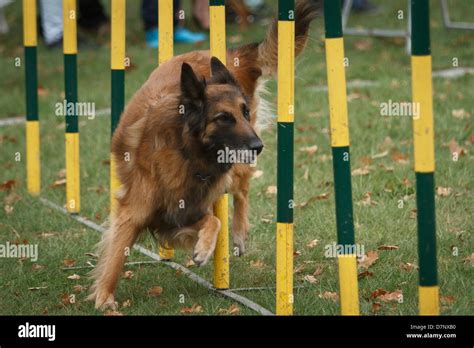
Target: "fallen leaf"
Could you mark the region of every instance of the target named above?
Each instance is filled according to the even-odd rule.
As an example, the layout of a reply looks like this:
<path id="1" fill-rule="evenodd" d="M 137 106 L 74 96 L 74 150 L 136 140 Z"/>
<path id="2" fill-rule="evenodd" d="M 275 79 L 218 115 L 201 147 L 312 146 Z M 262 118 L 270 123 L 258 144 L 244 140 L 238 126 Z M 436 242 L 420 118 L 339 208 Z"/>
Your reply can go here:
<path id="1" fill-rule="evenodd" d="M 367 271 L 364 271 L 358 274 L 358 279 L 362 279 L 372 277 L 373 275 L 373 273 L 369 271 L 365 270 Z"/>
<path id="2" fill-rule="evenodd" d="M 381 301 L 386 302 L 392 302 L 396 301 L 397 302 L 403 297 L 402 292 L 401 290 L 397 290 L 393 292 L 386 292 L 385 294 L 381 294 L 379 297 Z"/>
<path id="3" fill-rule="evenodd" d="M 43 238 L 47 238 L 51 237 L 56 236 L 56 233 L 52 232 L 44 232 L 42 233 L 41 233 L 40 237 Z"/>
<path id="4" fill-rule="evenodd" d="M 36 263 L 32 265 L 32 269 L 35 270 L 37 270 L 44 269 L 46 266 L 40 264 L 36 264 Z"/>
<path id="5" fill-rule="evenodd" d="M 122 303 L 122 308 L 126 308 L 131 307 L 132 303 L 130 299 L 128 299 Z"/>
<path id="6" fill-rule="evenodd" d="M 444 304 L 451 304 L 455 302 L 455 297 L 450 295 L 443 295 L 445 296 L 440 296 L 440 301 Z"/>
<path id="7" fill-rule="evenodd" d="M 49 95 L 49 91 L 48 89 L 43 87 L 44 86 L 39 85 L 37 89 L 37 92 L 38 96 L 42 97 L 47 96 Z"/>
<path id="8" fill-rule="evenodd" d="M 470 264 L 474 263 L 474 253 L 472 253 L 472 254 L 463 259 L 464 263 L 470 263 Z"/>
<path id="9" fill-rule="evenodd" d="M 312 155 L 317 152 L 318 148 L 318 146 L 316 145 L 312 145 L 314 146 L 304 147 L 299 149 L 299 151 L 304 152 L 305 152 L 309 155 Z"/>
<path id="10" fill-rule="evenodd" d="M 76 274 L 74 274 L 72 275 L 67 277 L 68 279 L 73 280 L 77 280 L 81 279 L 80 275 Z"/>
<path id="11" fill-rule="evenodd" d="M 469 118 L 470 117 L 470 113 L 465 110 L 466 109 L 460 108 L 462 109 L 453 109 L 452 111 L 452 115 L 454 118 L 461 119 Z"/>
<path id="12" fill-rule="evenodd" d="M 376 290 L 371 293 L 370 298 L 373 299 L 374 299 L 381 296 L 382 295 L 386 294 L 387 292 L 387 291 L 381 288 L 377 288 Z"/>
<path id="13" fill-rule="evenodd" d="M 317 246 L 319 242 L 319 240 L 317 239 L 313 239 L 315 240 L 312 240 L 305 245 L 309 248 L 313 248 Z"/>
<path id="14" fill-rule="evenodd" d="M 436 188 L 436 192 L 438 196 L 442 197 L 446 197 L 450 195 L 451 195 L 452 191 L 453 191 L 452 188 L 448 187 L 442 187 L 440 186 Z"/>
<path id="15" fill-rule="evenodd" d="M 236 315 L 240 313 L 240 309 L 238 305 L 237 304 L 233 304 L 228 308 L 222 308 L 218 310 L 218 314 L 221 315 Z"/>
<path id="16" fill-rule="evenodd" d="M 5 205 L 9 205 L 13 206 L 16 202 L 22 199 L 22 197 L 15 192 L 13 191 L 11 191 L 4 199 L 3 201 Z"/>
<path id="17" fill-rule="evenodd" d="M 305 275 L 303 279 L 311 284 L 313 284 L 317 282 L 317 280 L 315 276 L 311 275 Z"/>
<path id="18" fill-rule="evenodd" d="M 367 269 L 372 265 L 378 260 L 378 255 L 377 251 L 368 251 L 367 254 L 362 257 L 358 262 L 359 267 L 363 267 L 363 268 Z"/>
<path id="19" fill-rule="evenodd" d="M 319 298 L 328 299 L 330 299 L 336 302 L 339 298 L 339 295 L 335 292 L 326 291 L 321 294 L 318 295 Z"/>
<path id="20" fill-rule="evenodd" d="M 372 305 L 372 312 L 375 314 L 379 312 L 381 310 L 382 306 L 380 302 L 374 302 Z"/>
<path id="21" fill-rule="evenodd" d="M 362 51 L 368 51 L 372 49 L 373 43 L 371 39 L 361 39 L 356 41 L 355 41 L 354 45 L 357 50 Z"/>
<path id="22" fill-rule="evenodd" d="M 190 257 L 187 262 L 185 264 L 186 267 L 189 268 L 195 266 L 195 263 Z"/>
<path id="23" fill-rule="evenodd" d="M 262 176 L 264 172 L 261 170 L 256 170 L 253 174 L 252 178 L 256 178 L 255 179 L 260 177 Z"/>
<path id="24" fill-rule="evenodd" d="M 467 153 L 466 149 L 460 146 L 455 139 L 452 139 L 448 144 L 449 149 L 451 154 L 456 154 L 460 157 L 465 155 Z"/>
<path id="25" fill-rule="evenodd" d="M 270 224 L 273 222 L 271 219 L 264 218 L 261 218 L 261 220 L 259 220 L 263 223 Z"/>
<path id="26" fill-rule="evenodd" d="M 387 156 L 389 152 L 388 150 L 382 152 L 371 156 L 372 159 L 377 159 L 382 158 Z"/>
<path id="27" fill-rule="evenodd" d="M 302 264 L 301 264 L 295 268 L 294 267 L 294 272 L 295 274 L 300 273 L 305 269 L 306 265 L 304 263 Z"/>
<path id="28" fill-rule="evenodd" d="M 10 190 L 15 186 L 17 185 L 17 181 L 12 179 L 6 181 L 1 184 L 0 185 L 0 191 L 5 191 Z"/>
<path id="29" fill-rule="evenodd" d="M 330 194 L 331 193 L 323 193 L 316 196 L 311 197 L 308 201 L 303 202 L 297 206 L 301 208 L 304 208 L 309 204 L 315 201 L 322 200 L 324 200 L 328 198 Z"/>
<path id="30" fill-rule="evenodd" d="M 42 286 L 40 287 L 31 287 L 27 289 L 30 291 L 35 291 L 49 288 L 46 286 Z"/>
<path id="31" fill-rule="evenodd" d="M 397 163 L 404 164 L 405 164 L 409 163 L 409 159 L 408 156 L 398 151 L 394 151 L 391 156 L 392 160 Z"/>
<path id="32" fill-rule="evenodd" d="M 63 264 L 67 267 L 74 267 L 76 265 L 76 261 L 75 259 L 67 258 L 63 260 Z"/>
<path id="33" fill-rule="evenodd" d="M 265 265 L 264 261 L 259 259 L 259 260 L 254 261 L 250 261 L 250 267 L 255 268 L 263 268 Z"/>
<path id="34" fill-rule="evenodd" d="M 61 303 L 66 306 L 75 303 L 75 295 L 71 295 L 67 293 L 65 293 L 61 295 Z"/>
<path id="35" fill-rule="evenodd" d="M 313 276 L 317 276 L 316 277 L 322 274 L 324 270 L 324 266 L 320 264 L 319 263 L 316 267 L 315 271 L 313 272 Z"/>
<path id="36" fill-rule="evenodd" d="M 370 172 L 370 168 L 367 166 L 363 166 L 365 167 L 357 168 L 351 171 L 352 176 L 357 176 L 368 175 Z"/>
<path id="37" fill-rule="evenodd" d="M 89 253 L 85 253 L 84 255 L 97 259 L 99 257 L 98 254 L 87 252 Z"/>
<path id="38" fill-rule="evenodd" d="M 103 314 L 106 316 L 122 316 L 124 315 L 120 312 L 115 310 L 108 310 Z"/>
<path id="39" fill-rule="evenodd" d="M 367 192 L 365 193 L 364 194 L 362 200 L 357 203 L 359 203 L 366 206 L 371 205 L 375 205 L 379 204 L 375 201 L 372 201 L 372 194 L 371 192 Z"/>
<path id="40" fill-rule="evenodd" d="M 266 190 L 266 194 L 269 195 L 275 195 L 277 192 L 277 187 L 275 186 L 268 186 Z"/>
<path id="41" fill-rule="evenodd" d="M 148 293 L 148 295 L 153 297 L 157 297 L 161 295 L 163 291 L 163 288 L 160 286 L 156 286 L 154 287 L 149 289 L 147 293 Z"/>
<path id="42" fill-rule="evenodd" d="M 203 312 L 203 308 L 201 305 L 197 304 L 194 304 L 190 307 L 185 307 L 181 308 L 180 313 L 185 314 L 199 313 Z"/>
<path id="43" fill-rule="evenodd" d="M 134 271 L 128 270 L 124 272 L 123 271 L 122 278 L 124 279 L 128 279 L 128 280 L 133 278 L 134 275 L 133 272 Z"/>
<path id="44" fill-rule="evenodd" d="M 8 215 L 13 213 L 14 209 L 14 207 L 9 205 L 5 205 L 4 208 L 5 213 Z"/>
<path id="45" fill-rule="evenodd" d="M 398 250 L 399 248 L 399 246 L 395 245 L 382 245 L 378 247 L 378 250 Z"/>
<path id="46" fill-rule="evenodd" d="M 296 257 L 300 256 L 302 253 L 300 250 L 297 250 L 293 252 L 293 256 Z"/>
<path id="47" fill-rule="evenodd" d="M 52 185 L 49 186 L 52 188 L 54 188 L 62 186 L 66 184 L 66 179 L 60 179 L 55 181 L 54 181 Z"/>
<path id="48" fill-rule="evenodd" d="M 73 291 L 76 293 L 81 293 L 84 289 L 85 291 L 85 287 L 81 285 L 74 285 L 73 287 Z"/>

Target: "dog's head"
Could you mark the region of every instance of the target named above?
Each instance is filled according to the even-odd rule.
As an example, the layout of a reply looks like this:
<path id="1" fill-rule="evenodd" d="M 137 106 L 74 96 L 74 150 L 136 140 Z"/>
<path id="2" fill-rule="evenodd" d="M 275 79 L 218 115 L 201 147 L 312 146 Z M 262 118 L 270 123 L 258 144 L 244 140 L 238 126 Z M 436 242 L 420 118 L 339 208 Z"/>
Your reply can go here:
<path id="1" fill-rule="evenodd" d="M 183 110 L 185 126 L 184 131 L 193 139 L 193 143 L 202 148 L 210 160 L 215 160 L 220 163 L 222 159 L 221 154 L 235 152 L 243 154 L 248 151 L 249 158 L 255 158 L 263 150 L 263 143 L 254 130 L 250 122 L 249 102 L 238 83 L 227 68 L 216 57 L 211 58 L 211 79 L 207 81 L 203 79 L 199 79 L 189 64 L 183 63 L 181 73 L 181 99 L 180 106 Z"/>

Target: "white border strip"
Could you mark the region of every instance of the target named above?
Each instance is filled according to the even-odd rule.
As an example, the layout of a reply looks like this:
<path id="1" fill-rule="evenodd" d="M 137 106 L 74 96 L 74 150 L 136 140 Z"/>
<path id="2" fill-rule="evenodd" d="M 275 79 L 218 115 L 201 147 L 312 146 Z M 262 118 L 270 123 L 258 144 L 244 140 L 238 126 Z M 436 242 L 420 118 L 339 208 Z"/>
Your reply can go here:
<path id="1" fill-rule="evenodd" d="M 140 245 L 136 244 L 133 247 L 141 253 L 148 256 L 162 264 L 167 266 L 175 270 L 179 270 L 189 278 L 194 281 L 212 291 L 230 298 L 238 302 L 262 315 L 270 316 L 275 315 L 265 308 L 247 298 L 234 293 L 230 290 L 219 290 L 214 288 L 212 284 L 182 265 L 171 261 L 163 261 L 159 255 L 147 249 Z M 92 229 L 100 233 L 105 233 L 105 228 L 79 215 L 72 215 L 68 213 L 66 209 L 44 198 L 39 198 L 42 203 L 70 217 Z"/>

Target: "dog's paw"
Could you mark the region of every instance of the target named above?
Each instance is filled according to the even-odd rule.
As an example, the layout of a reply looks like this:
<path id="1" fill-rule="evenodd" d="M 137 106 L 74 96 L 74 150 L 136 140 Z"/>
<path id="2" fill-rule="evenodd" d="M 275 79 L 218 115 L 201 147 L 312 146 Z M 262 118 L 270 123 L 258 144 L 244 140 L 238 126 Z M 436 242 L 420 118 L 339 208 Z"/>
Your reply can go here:
<path id="1" fill-rule="evenodd" d="M 118 304 L 115 300 L 114 298 L 114 294 L 110 293 L 100 292 L 94 292 L 86 299 L 88 300 L 95 301 L 95 308 L 101 310 L 101 311 L 110 310 L 114 310 L 114 311 L 118 309 Z"/>
<path id="2" fill-rule="evenodd" d="M 236 256 L 242 256 L 246 251 L 245 242 L 244 238 L 240 235 L 235 235 L 233 236 L 234 254 Z"/>
<path id="3" fill-rule="evenodd" d="M 206 243 L 203 243 L 200 239 L 194 248 L 193 255 L 193 259 L 194 263 L 198 266 L 203 266 L 208 262 L 212 255 L 214 251 L 214 248 L 210 248 L 205 246 Z"/>

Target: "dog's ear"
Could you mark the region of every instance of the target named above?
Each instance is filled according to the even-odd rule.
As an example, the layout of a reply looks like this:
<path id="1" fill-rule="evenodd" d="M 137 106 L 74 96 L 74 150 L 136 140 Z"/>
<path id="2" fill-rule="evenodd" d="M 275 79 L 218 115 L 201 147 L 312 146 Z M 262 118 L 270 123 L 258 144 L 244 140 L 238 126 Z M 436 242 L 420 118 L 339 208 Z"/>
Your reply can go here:
<path id="1" fill-rule="evenodd" d="M 190 130 L 194 133 L 201 131 L 205 125 L 204 109 L 205 103 L 205 93 L 206 85 L 205 80 L 199 80 L 192 68 L 189 64 L 183 62 L 181 72 L 181 103 L 184 108 L 185 119 Z"/>
<path id="2" fill-rule="evenodd" d="M 212 56 L 211 61 L 211 70 L 212 80 L 211 78 L 212 83 L 221 84 L 233 84 L 237 86 L 239 85 L 233 76 L 223 63 L 217 58 Z"/>
<path id="3" fill-rule="evenodd" d="M 187 100 L 203 101 L 205 97 L 205 83 L 198 79 L 191 66 L 187 63 L 183 63 L 181 71 L 181 90 L 183 98 Z"/>

